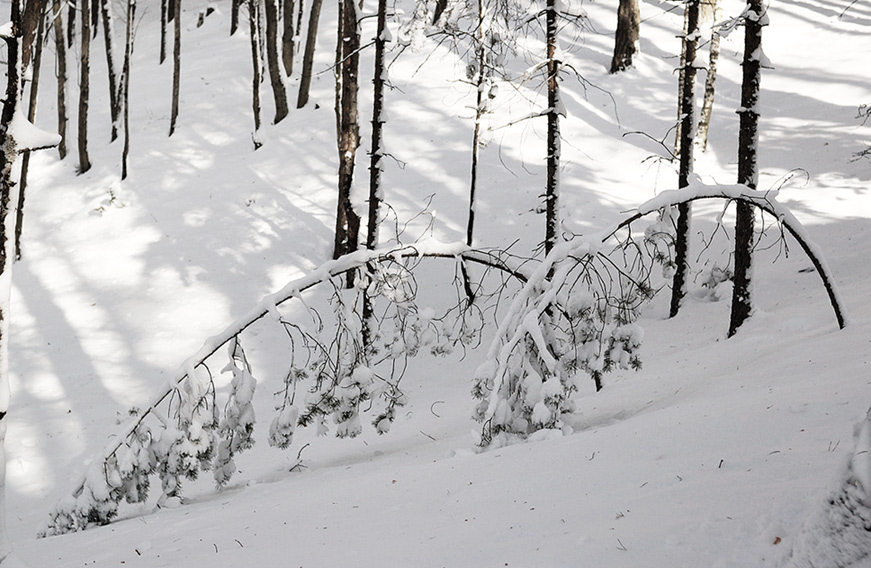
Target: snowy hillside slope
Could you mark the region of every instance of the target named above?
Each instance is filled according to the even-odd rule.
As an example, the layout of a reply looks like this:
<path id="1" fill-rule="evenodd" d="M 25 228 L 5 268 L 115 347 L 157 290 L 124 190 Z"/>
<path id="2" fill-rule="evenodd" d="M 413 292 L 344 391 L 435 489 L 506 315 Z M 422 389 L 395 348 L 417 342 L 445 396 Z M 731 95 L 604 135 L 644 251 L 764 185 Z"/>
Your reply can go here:
<path id="1" fill-rule="evenodd" d="M 322 34 L 311 106 L 260 132 L 264 146 L 253 152 L 250 106 L 250 52 L 244 32 L 228 38 L 228 1 L 198 29 L 194 17 L 205 1 L 186 2 L 181 109 L 177 134 L 168 139 L 171 68 L 157 65 L 157 7 L 142 6 L 131 84 L 131 178 L 120 183 L 120 143 L 110 144 L 103 61 L 93 56 L 91 172 L 77 177 L 73 156 L 60 163 L 52 152 L 34 155 L 27 203 L 23 260 L 15 265 L 11 356 L 13 399 L 7 440 L 9 524 L 15 550 L 33 566 L 339 566 L 779 566 L 852 448 L 853 427 L 871 406 L 871 307 L 867 283 L 871 277 L 871 162 L 851 159 L 871 137 L 855 110 L 871 96 L 863 71 L 871 45 L 871 9 L 823 0 L 772 4 L 763 42 L 774 67 L 763 75 L 759 189 L 782 187 L 781 201 L 789 205 L 827 255 L 847 305 L 851 325 L 839 332 L 818 279 L 795 244 L 785 259 L 776 246 L 759 254 L 756 315 L 734 339 L 726 340 L 728 303 L 690 299 L 678 318 L 665 320 L 665 297 L 658 297 L 645 312 L 644 369 L 605 377 L 605 390 L 581 392 L 573 435 L 475 453 L 469 384 L 484 350 L 413 361 L 404 381 L 410 403 L 386 437 L 367 430 L 360 440 L 338 440 L 305 434 L 286 452 L 265 444 L 273 397 L 281 382 L 282 352 L 268 327 L 256 327 L 248 340 L 258 382 L 256 448 L 238 458 L 239 471 L 227 489 L 217 493 L 208 478 L 186 486 L 184 505 L 175 509 L 129 508 L 115 524 L 81 533 L 35 540 L 53 504 L 68 492 L 91 458 L 114 435 L 130 407 L 144 404 L 202 342 L 278 287 L 329 257 L 336 197 L 331 33 Z M 572 75 L 563 81 L 569 118 L 563 122 L 563 212 L 566 232 L 592 233 L 613 225 L 640 203 L 677 183 L 673 164 L 654 158 L 672 144 L 680 17 L 671 2 L 642 2 L 642 52 L 633 71 L 608 76 L 617 3 L 584 2 L 591 24 L 566 51 L 567 59 L 590 84 L 585 90 Z M 422 234 L 457 241 L 464 232 L 473 92 L 458 81 L 465 65 L 445 50 L 407 52 L 393 64 L 386 147 L 398 159 L 385 170 L 386 195 L 409 241 Z M 503 89 L 490 122 L 492 141 L 484 151 L 478 244 L 530 251 L 544 238 L 543 218 L 535 212 L 544 183 L 544 122 L 507 123 L 528 113 L 533 91 Z M 705 182 L 734 183 L 741 30 L 724 40 L 709 151 L 698 157 L 696 171 Z M 441 266 L 425 265 L 422 292 L 437 298 L 453 292 Z M 37 123 L 53 126 L 53 78 L 45 72 Z M 709 235 L 721 206 L 700 204 L 697 228 Z M 701 256 L 725 262 L 729 244 L 720 238 Z M 335 20 L 334 6 L 326 5 L 323 23 Z M 362 117 L 368 116 L 369 95 L 364 85 Z M 371 53 L 363 53 L 362 69 L 371 69 Z M 271 115 L 264 85 L 265 118 Z"/>

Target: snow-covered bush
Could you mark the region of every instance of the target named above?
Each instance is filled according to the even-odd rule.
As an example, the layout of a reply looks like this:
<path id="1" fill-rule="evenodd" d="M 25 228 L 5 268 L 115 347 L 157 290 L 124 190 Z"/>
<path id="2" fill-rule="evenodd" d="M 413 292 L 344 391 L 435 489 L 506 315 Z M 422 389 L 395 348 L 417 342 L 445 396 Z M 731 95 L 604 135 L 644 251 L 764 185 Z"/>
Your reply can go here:
<path id="1" fill-rule="evenodd" d="M 473 384 L 473 396 L 479 400 L 474 417 L 483 424 L 480 445 L 502 444 L 512 437 L 525 437 L 539 430 L 564 428 L 563 415 L 573 410 L 572 396 L 579 388 L 579 371 L 593 378 L 597 390 L 602 388 L 602 375 L 616 368 L 640 368 L 639 352 L 644 332 L 635 322 L 640 306 L 654 294 L 648 283 L 650 261 L 630 239 L 615 248 L 619 263 L 601 250 L 601 241 L 577 239 L 557 246 L 529 279 L 525 286 L 515 298 L 490 347 L 486 361 L 478 368 Z"/>

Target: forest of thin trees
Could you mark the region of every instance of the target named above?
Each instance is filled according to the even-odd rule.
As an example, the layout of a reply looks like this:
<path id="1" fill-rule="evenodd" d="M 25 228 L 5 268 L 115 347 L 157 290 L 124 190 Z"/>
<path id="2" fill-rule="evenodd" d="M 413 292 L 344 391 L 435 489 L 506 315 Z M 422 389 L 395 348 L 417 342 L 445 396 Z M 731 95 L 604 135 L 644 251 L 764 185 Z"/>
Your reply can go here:
<path id="1" fill-rule="evenodd" d="M 288 369 L 288 393 L 303 385 L 318 397 L 303 407 L 288 394 L 271 426 L 270 444 L 288 447 L 295 428 L 335 421 L 339 436 L 355 437 L 361 429 L 360 414 L 375 407 L 374 428 L 385 434 L 403 400 L 397 377 L 387 372 L 384 387 L 376 394 L 372 367 L 415 354 L 424 336 L 435 337 L 433 350 L 445 352 L 477 342 L 485 303 L 506 293 L 507 314 L 474 381 L 475 416 L 481 424 L 480 445 L 560 426 L 560 418 L 578 387 L 577 373 L 588 375 L 598 391 L 604 374 L 616 368 L 637 368 L 642 334 L 635 322 L 644 303 L 656 293 L 649 281 L 653 265 L 661 265 L 670 278 L 670 316 L 679 314 L 693 267 L 692 203 L 700 199 L 720 199 L 735 203 L 734 250 L 728 276 L 734 282 L 729 337 L 753 314 L 752 268 L 760 215 L 773 215 L 795 236 L 817 267 L 841 326 L 845 324 L 830 277 L 813 246 L 778 204 L 757 193 L 762 34 L 768 20 L 761 0 L 748 0 L 743 12 L 721 19 L 716 0 L 685 0 L 683 29 L 675 29 L 674 146 L 663 157 L 676 163 L 678 194 L 638 211 L 606 238 L 613 255 L 563 232 L 560 216 L 561 122 L 566 119 L 565 93 L 576 87 L 576 71 L 560 59 L 584 21 L 556 0 L 543 0 L 531 10 L 507 0 L 421 2 L 397 25 L 405 33 L 452 46 L 467 64 L 464 80 L 474 86 L 473 123 L 469 124 L 468 214 L 464 242 L 440 248 L 401 246 L 389 251 L 380 250 L 379 230 L 392 195 L 384 164 L 391 142 L 386 129 L 392 99 L 404 95 L 390 88 L 389 61 L 401 57 L 409 42 L 392 38 L 387 22 L 400 19 L 385 0 L 363 5 L 353 0 L 338 0 L 336 20 L 321 19 L 322 0 L 237 0 L 191 13 L 184 0 L 163 0 L 147 9 L 135 0 L 12 0 L 12 29 L 7 34 L 7 88 L 0 128 L 6 164 L 23 159 L 18 179 L 3 168 L 0 276 L 10 270 L 12 259 L 28 252 L 21 242 L 29 151 L 56 145 L 61 160 L 75 160 L 79 175 L 92 168 L 89 132 L 108 126 L 94 123 L 90 106 L 91 56 L 105 57 L 108 71 L 110 138 L 117 143 L 121 180 L 136 175 L 126 165 L 135 148 L 136 124 L 130 125 L 130 90 L 138 17 L 160 17 L 160 64 L 172 67 L 172 82 L 165 87 L 171 110 L 165 135 L 172 136 L 185 126 L 185 107 L 181 105 L 185 22 L 222 18 L 228 35 L 247 34 L 246 53 L 250 49 L 252 153 L 270 142 L 259 134 L 265 121 L 276 126 L 310 102 L 310 92 L 317 46 L 334 45 L 329 71 L 334 79 L 335 149 L 335 224 L 332 254 L 321 271 L 296 283 L 272 305 L 299 300 L 304 291 L 332 281 L 332 302 L 351 309 L 338 310 L 329 330 L 307 331 L 297 323 L 278 317 L 294 347 L 304 351 L 306 364 Z M 266 309 L 227 328 L 212 349 L 203 350 L 165 393 L 135 417 L 134 423 L 103 457 L 106 468 L 122 480 L 110 491 L 97 491 L 90 476 L 77 488 L 78 509 L 56 509 L 50 532 L 65 532 L 111 521 L 121 501 L 145 500 L 150 475 L 159 476 L 163 500 L 178 495 L 183 478 L 210 469 L 221 487 L 234 472 L 233 457 L 249 447 L 253 422 L 243 420 L 255 384 L 241 338 L 245 329 L 271 312 Z M 475 234 L 476 201 L 481 177 L 482 123 L 499 88 L 516 80 L 508 70 L 511 57 L 534 62 L 522 80 L 539 84 L 545 105 L 529 109 L 528 119 L 542 122 L 546 174 L 541 191 L 541 237 L 534 261 L 516 258 Z M 738 177 L 734 186 L 703 188 L 693 182 L 695 152 L 704 151 L 715 105 L 719 33 L 744 28 L 740 125 L 734 136 L 738 151 Z M 405 262 L 423 257 L 456 263 L 459 301 L 438 318 L 423 320 L 409 288 L 415 266 Z M 26 105 L 29 121 L 34 122 L 40 71 L 53 68 L 57 78 L 57 135 L 21 144 L 12 126 L 14 113 Z M 611 73 L 631 73 L 644 31 L 638 0 L 620 0 L 614 4 L 616 23 Z M 223 421 L 217 407 L 204 402 L 208 386 L 197 383 L 208 358 L 226 354 L 234 380 Z M 172 407 L 178 439 L 172 444 L 152 445 L 155 409 L 176 397 L 182 402 Z M 619 231 L 646 214 L 657 215 L 661 230 L 642 245 Z M 499 286 L 488 292 L 475 270 L 502 275 Z M 372 116 L 362 116 L 359 102 L 362 89 L 372 89 Z M 365 211 L 354 205 L 351 189 L 368 183 Z M 132 467 L 119 471 L 120 452 L 139 451 Z M 528 53 L 524 34 L 541 39 L 542 52 Z M 9 293 L 0 289 L 0 322 L 4 322 Z M 0 326 L 0 358 L 5 359 L 7 329 Z M 373 68 L 363 68 L 363 50 L 372 50 Z M 75 120 L 75 140 L 66 136 Z M 364 131 L 371 145 L 361 149 Z M 531 389 L 529 376 L 541 383 Z"/>

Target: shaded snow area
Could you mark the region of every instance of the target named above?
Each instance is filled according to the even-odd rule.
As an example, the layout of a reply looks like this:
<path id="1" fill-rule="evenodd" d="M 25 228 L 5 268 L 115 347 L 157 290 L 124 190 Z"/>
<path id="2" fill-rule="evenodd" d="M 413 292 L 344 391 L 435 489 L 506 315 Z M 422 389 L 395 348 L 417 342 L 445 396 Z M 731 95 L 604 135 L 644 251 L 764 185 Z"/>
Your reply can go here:
<path id="1" fill-rule="evenodd" d="M 240 421 L 254 419 L 253 448 L 235 457 L 234 477 L 218 491 L 211 473 L 183 484 L 181 496 L 161 501 L 158 479 L 146 504 L 124 505 L 113 524 L 37 540 L 56 502 L 68 497 L 93 456 L 117 440 L 132 407 L 146 407 L 207 339 L 331 257 L 336 203 L 336 167 L 333 65 L 336 6 L 324 5 L 310 104 L 275 126 L 268 81 L 263 84 L 264 123 L 254 152 L 251 106 L 251 53 L 246 24 L 229 37 L 229 0 L 195 26 L 205 0 L 184 1 L 180 111 L 175 135 L 168 134 L 173 66 L 158 65 L 159 3 L 141 1 L 132 70 L 130 176 L 120 182 L 121 141 L 111 143 L 102 34 L 92 44 L 90 171 L 76 176 L 75 121 L 68 126 L 70 155 L 61 162 L 53 150 L 32 155 L 21 260 L 14 267 L 10 357 L 12 393 L 7 439 L 9 532 L 16 554 L 32 567 L 404 567 L 870 567 L 871 542 L 871 365 L 871 195 L 871 161 L 857 155 L 871 143 L 871 126 L 857 117 L 859 105 L 871 103 L 866 59 L 871 50 L 871 9 L 866 3 L 822 0 L 771 4 L 762 44 L 772 68 L 762 70 L 758 190 L 778 190 L 777 206 L 787 208 L 823 254 L 843 300 L 849 325 L 839 330 L 818 274 L 794 240 L 779 241 L 774 226 L 756 249 L 755 314 L 727 341 L 731 236 L 734 208 L 715 200 L 694 203 L 691 288 L 681 314 L 668 320 L 668 288 L 642 310 L 641 369 L 604 374 L 601 392 L 585 376 L 563 429 L 481 452 L 470 389 L 510 298 L 482 314 L 487 326 L 478 342 L 444 356 L 418 355 L 403 372 L 405 400 L 388 434 L 379 435 L 364 412 L 360 436 L 344 440 L 299 426 L 288 449 L 271 448 L 267 440 L 287 370 L 287 335 L 270 316 L 243 332 L 245 386 L 222 364 L 212 367 L 218 398 L 253 396 Z M 681 13 L 674 3 L 642 0 L 641 50 L 631 71 L 609 76 L 617 2 L 583 2 L 589 21 L 582 31 L 563 31 L 561 57 L 574 69 L 562 78 L 561 215 L 564 235 L 604 235 L 649 200 L 677 185 L 676 164 L 663 158 L 673 146 Z M 378 242 L 465 239 L 475 86 L 465 82 L 467 61 L 418 36 L 391 64 L 384 138 L 384 199 L 390 206 Z M 475 245 L 528 255 L 544 240 L 545 118 L 528 119 L 547 105 L 539 80 L 531 78 L 515 88 L 502 83 L 484 120 Z M 704 186 L 735 184 L 743 27 L 723 39 L 708 151 L 697 153 L 695 172 Z M 436 259 L 421 261 L 414 274 L 418 306 L 456 303 L 454 263 Z M 363 212 L 368 176 L 372 51 L 361 53 L 361 134 L 355 201 Z M 53 52 L 46 49 L 36 127 L 55 129 Z M 532 70 L 545 51 L 539 38 L 506 65 L 514 78 Z M 658 219 L 652 214 L 632 227 L 638 238 Z M 299 304 L 282 312 L 287 319 L 311 317 Z M 375 18 L 365 18 L 362 45 L 375 34 Z M 722 18 L 740 14 L 743 4 L 729 1 Z M 68 109 L 76 108 L 76 78 L 71 77 Z M 316 292 L 308 307 L 332 310 Z M 415 3 L 400 2 L 397 12 L 409 17 Z M 295 101 L 297 72 L 287 81 Z M 394 19 L 390 36 L 404 37 Z"/>

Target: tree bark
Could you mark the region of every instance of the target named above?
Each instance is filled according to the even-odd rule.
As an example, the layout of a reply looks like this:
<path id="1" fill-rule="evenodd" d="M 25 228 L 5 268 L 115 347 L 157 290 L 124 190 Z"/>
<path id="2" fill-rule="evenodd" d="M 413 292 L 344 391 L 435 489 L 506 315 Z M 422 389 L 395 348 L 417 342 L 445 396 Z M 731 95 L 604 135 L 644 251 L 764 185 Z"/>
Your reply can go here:
<path id="1" fill-rule="evenodd" d="M 375 56 L 373 80 L 373 109 L 370 160 L 370 178 L 368 202 L 368 214 L 366 246 L 370 250 L 375 248 L 378 243 L 378 219 L 380 215 L 380 206 L 383 199 L 382 176 L 384 151 L 383 144 L 383 126 L 386 121 L 384 110 L 384 91 L 387 72 L 385 62 L 385 47 L 387 42 L 386 31 L 386 22 L 387 4 L 386 0 L 378 0 L 375 46 Z"/>
<path id="2" fill-rule="evenodd" d="M 163 64 L 166 58 L 166 41 L 168 33 L 167 31 L 168 23 L 168 0 L 161 0 L 160 15 L 160 40 L 159 63 Z"/>
<path id="3" fill-rule="evenodd" d="M 562 106 L 559 91 L 559 62 L 556 58 L 558 26 L 557 0 L 547 0 L 546 17 L 547 80 L 548 101 L 547 158 L 546 202 L 545 206 L 546 218 L 545 252 L 549 253 L 556 243 L 559 230 L 559 178 L 560 148 L 559 113 Z"/>
<path id="4" fill-rule="evenodd" d="M 80 22 L 82 30 L 81 37 L 80 64 L 80 81 L 78 115 L 78 150 L 79 164 L 78 173 L 82 174 L 88 171 L 91 167 L 87 149 L 88 139 L 89 80 L 90 70 L 89 54 L 90 50 L 90 0 L 81 0 Z"/>
<path id="5" fill-rule="evenodd" d="M 318 24 L 323 0 L 312 0 L 312 5 L 310 11 L 306 42 L 304 50 L 303 65 L 301 72 L 301 77 L 297 103 L 297 108 L 302 108 L 308 103 L 313 67 L 313 62 L 317 40 Z"/>
<path id="6" fill-rule="evenodd" d="M 294 23 L 294 0 L 284 0 L 282 42 L 282 61 L 285 72 L 288 77 L 292 76 L 295 51 L 295 37 L 296 35 Z"/>
<path id="7" fill-rule="evenodd" d="M 615 36 L 615 45 L 610 70 L 611 74 L 626 70 L 632 66 L 632 57 L 637 51 L 640 29 L 640 8 L 638 0 L 619 0 L 617 26 Z"/>
<path id="8" fill-rule="evenodd" d="M 337 137 L 339 158 L 338 181 L 338 197 L 334 250 L 333 257 L 337 258 L 358 249 L 360 218 L 354 209 L 351 198 L 357 149 L 359 145 L 358 102 L 358 83 L 360 38 L 355 4 L 355 0 L 340 0 L 339 21 L 339 44 L 336 51 L 339 56 L 336 110 L 338 127 Z M 349 285 L 352 280 L 349 276 Z"/>
<path id="9" fill-rule="evenodd" d="M 175 131 L 179 110 L 180 72 L 181 74 L 181 0 L 174 0 L 172 3 L 173 9 L 174 38 L 173 55 L 173 73 L 172 96 L 171 119 L 169 136 L 172 136 Z"/>
<path id="10" fill-rule="evenodd" d="M 680 74 L 679 85 L 680 89 L 679 106 L 681 110 L 679 156 L 679 188 L 687 187 L 693 170 L 693 153 L 695 126 L 695 90 L 696 70 L 693 64 L 697 54 L 700 0 L 686 0 L 686 33 L 683 38 L 682 57 L 684 64 Z M 675 245 L 675 273 L 673 278 L 670 308 L 670 317 L 674 317 L 678 314 L 681 303 L 686 293 L 690 231 L 690 225 L 692 212 L 690 203 L 684 203 L 678 206 L 678 215 Z"/>
<path id="11" fill-rule="evenodd" d="M 748 0 L 745 22 L 745 40 L 743 61 L 741 106 L 739 114 L 738 182 L 752 188 L 756 188 L 758 177 L 757 154 L 759 113 L 758 105 L 761 75 L 761 45 L 762 27 L 767 24 L 762 0 Z M 733 336 L 750 315 L 752 310 L 752 252 L 754 244 L 754 208 L 740 202 L 737 207 L 734 261 L 734 280 L 730 322 L 728 336 Z"/>
<path id="12" fill-rule="evenodd" d="M 720 36 L 716 28 L 712 26 L 709 47 L 709 63 L 706 76 L 704 96 L 697 133 L 697 143 L 700 149 L 704 152 L 707 146 L 709 128 L 715 96 L 715 86 L 717 75 L 717 67 L 720 49 Z M 716 22 L 718 9 L 718 0 L 704 0 L 703 6 L 708 5 L 710 9 L 712 21 Z"/>
<path id="13" fill-rule="evenodd" d="M 67 43 L 67 47 L 71 49 L 74 45 L 75 35 L 75 25 L 77 14 L 77 12 L 75 0 L 70 0 L 68 4 L 68 12 Z"/>
<path id="14" fill-rule="evenodd" d="M 67 156 L 66 137 L 67 118 L 66 99 L 67 64 L 66 49 L 63 26 L 61 0 L 53 0 L 52 9 L 54 16 L 52 22 L 54 29 L 54 41 L 56 50 L 57 80 L 57 131 L 61 138 L 58 148 L 59 156 L 61 160 Z"/>
<path id="15" fill-rule="evenodd" d="M 260 42 L 259 10 L 256 0 L 249 0 L 249 31 L 252 56 L 253 75 L 252 82 L 252 107 L 254 123 L 254 132 L 253 136 L 254 148 L 256 150 L 260 148 L 261 144 L 258 139 L 258 134 L 261 124 L 260 84 L 262 80 L 262 67 L 261 54 L 259 46 Z"/>
<path id="16" fill-rule="evenodd" d="M 109 0 L 100 0 L 99 4 L 103 25 L 105 49 L 107 62 L 108 76 L 109 98 L 110 103 L 111 133 L 110 141 L 115 141 L 118 136 L 118 126 L 121 108 L 117 68 L 115 54 L 115 46 L 112 17 L 109 8 Z"/>
<path id="17" fill-rule="evenodd" d="M 285 84 L 283 65 L 279 56 L 278 43 L 279 18 L 277 0 L 264 0 L 266 17 L 266 46 L 267 62 L 275 106 L 275 113 L 274 124 L 280 123 L 288 114 L 287 94 Z"/>
<path id="18" fill-rule="evenodd" d="M 124 138 L 124 143 L 122 155 L 122 167 L 121 180 L 127 179 L 128 173 L 128 160 L 130 144 L 129 103 L 129 92 L 131 72 L 131 61 L 133 50 L 133 44 L 134 38 L 133 31 L 133 27 L 135 16 L 136 0 L 128 0 L 127 11 L 126 34 L 125 51 L 122 75 L 122 87 Z"/>
<path id="19" fill-rule="evenodd" d="M 231 23 L 230 34 L 231 36 L 235 34 L 238 28 L 239 20 L 239 14 L 241 6 L 244 0 L 232 0 L 231 9 Z"/>

